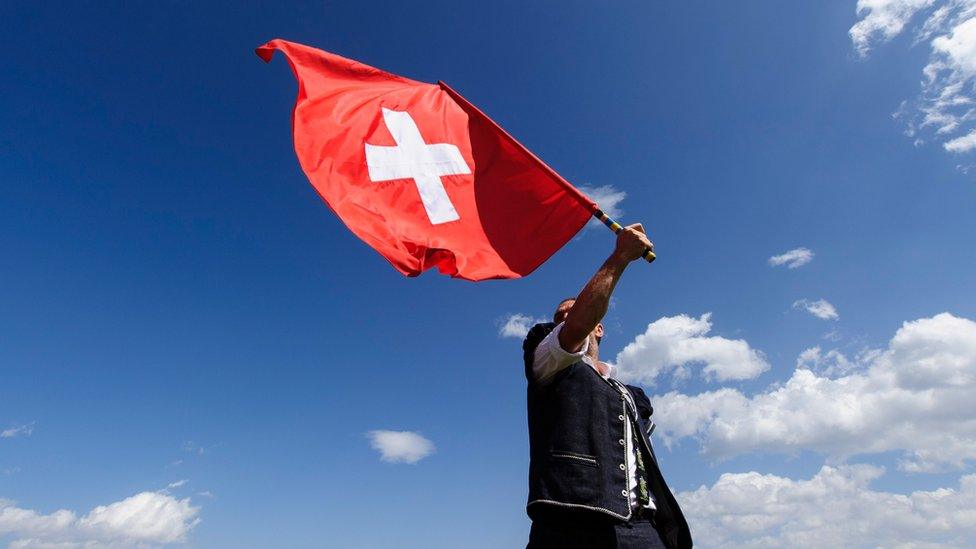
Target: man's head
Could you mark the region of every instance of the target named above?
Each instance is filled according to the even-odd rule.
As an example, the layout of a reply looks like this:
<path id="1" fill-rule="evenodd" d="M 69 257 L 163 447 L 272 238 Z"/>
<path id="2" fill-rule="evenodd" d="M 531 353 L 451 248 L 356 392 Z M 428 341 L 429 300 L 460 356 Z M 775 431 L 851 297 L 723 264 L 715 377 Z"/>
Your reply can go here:
<path id="1" fill-rule="evenodd" d="M 553 322 L 558 323 L 564 322 L 576 301 L 576 298 L 571 297 L 560 301 L 553 315 Z M 590 343 L 591 351 L 596 351 L 599 344 L 602 340 L 604 333 L 604 328 L 602 323 L 598 323 L 590 335 Z"/>
<path id="2" fill-rule="evenodd" d="M 557 324 L 565 321 L 568 314 L 576 300 L 573 296 L 560 301 L 553 315 L 553 322 L 557 323 Z"/>

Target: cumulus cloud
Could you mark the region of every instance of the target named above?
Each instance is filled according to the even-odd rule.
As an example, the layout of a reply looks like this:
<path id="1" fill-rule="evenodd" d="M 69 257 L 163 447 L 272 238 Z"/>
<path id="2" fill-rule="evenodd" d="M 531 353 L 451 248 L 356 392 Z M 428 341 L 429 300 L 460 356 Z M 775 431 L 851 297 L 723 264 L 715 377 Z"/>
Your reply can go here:
<path id="1" fill-rule="evenodd" d="M 673 391 L 655 398 L 658 432 L 668 446 L 685 437 L 697 439 L 704 454 L 718 459 L 751 452 L 790 453 L 807 450 L 824 454 L 833 461 L 842 461 L 852 456 L 901 450 L 900 468 L 907 471 L 932 471 L 963 468 L 976 458 L 976 371 L 976 322 L 944 312 L 935 316 L 904 323 L 884 349 L 863 353 L 853 373 L 834 377 L 810 370 L 807 365 L 822 354 L 805 351 L 789 380 L 750 397 L 731 387 L 689 396 Z"/>
<path id="2" fill-rule="evenodd" d="M 682 315 L 661 318 L 648 325 L 646 331 L 625 347 L 616 357 L 617 377 L 623 381 L 652 385 L 661 374 L 671 373 L 676 380 L 690 376 L 690 365 L 702 365 L 702 378 L 719 381 L 751 379 L 770 368 L 761 352 L 753 349 L 743 340 L 733 340 L 718 336 L 707 336 L 712 327 L 710 312 L 698 318 Z"/>
<path id="3" fill-rule="evenodd" d="M 836 467 L 825 466 L 810 479 L 797 480 L 755 472 L 722 475 L 714 485 L 680 493 L 676 496 L 694 528 L 696 544 L 709 547 L 779 548 L 786 547 L 967 547 L 976 536 L 976 475 L 961 476 L 957 487 L 915 492 L 906 495 L 872 490 L 869 483 L 883 475 L 885 469 L 868 465 Z"/>
<path id="4" fill-rule="evenodd" d="M 813 301 L 806 299 L 803 299 L 793 302 L 793 308 L 805 310 L 812 315 L 823 320 L 837 320 L 839 317 L 835 307 L 830 303 L 823 299 Z"/>
<path id="5" fill-rule="evenodd" d="M 525 337 L 531 327 L 538 323 L 545 322 L 545 319 L 531 317 L 531 316 L 519 313 L 515 313 L 508 316 L 500 322 L 499 337 L 511 337 L 521 339 Z"/>
<path id="6" fill-rule="evenodd" d="M 786 265 L 790 269 L 795 269 L 804 265 L 812 261 L 814 254 L 812 251 L 804 247 L 800 247 L 788 251 L 782 254 L 773 256 L 768 259 L 769 265 L 774 266 Z"/>
<path id="7" fill-rule="evenodd" d="M 0 499 L 0 536 L 11 536 L 17 538 L 9 546 L 23 548 L 54 547 L 95 549 L 113 547 L 146 547 L 164 544 L 184 542 L 191 530 L 199 524 L 199 507 L 194 507 L 188 498 L 178 499 L 161 492 L 144 492 L 105 506 L 96 507 L 80 518 L 73 511 L 59 510 L 49 514 L 43 514 L 34 510 L 17 507 L 14 502 Z"/>
<path id="8" fill-rule="evenodd" d="M 381 455 L 381 460 L 394 463 L 400 462 L 413 464 L 435 452 L 435 446 L 431 441 L 416 432 L 406 431 L 373 430 L 366 434 L 370 440 L 372 448 L 379 451 Z"/>
<path id="9" fill-rule="evenodd" d="M 19 436 L 29 436 L 33 433 L 34 427 L 34 422 L 27 424 L 15 425 L 0 432 L 0 438 L 11 438 Z"/>
<path id="10" fill-rule="evenodd" d="M 914 19 L 920 21 L 913 32 L 916 43 L 927 43 L 929 47 L 929 58 L 922 70 L 922 91 L 916 99 L 904 102 L 894 116 L 907 124 L 906 134 L 913 138 L 917 145 L 925 142 L 921 136 L 942 142 L 944 150 L 955 153 L 966 153 L 976 148 L 976 46 L 976 0 L 859 0 L 856 11 L 861 18 L 849 31 L 856 51 L 864 57 L 872 48 L 902 33 Z"/>

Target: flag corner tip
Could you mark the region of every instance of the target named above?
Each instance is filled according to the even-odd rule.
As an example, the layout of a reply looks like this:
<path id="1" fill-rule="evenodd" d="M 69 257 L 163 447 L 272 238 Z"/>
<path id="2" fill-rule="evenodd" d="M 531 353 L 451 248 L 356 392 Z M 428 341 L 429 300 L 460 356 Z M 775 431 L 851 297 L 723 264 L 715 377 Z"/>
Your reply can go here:
<path id="1" fill-rule="evenodd" d="M 270 63 L 273 56 L 274 50 L 266 45 L 264 45 L 254 49 L 256 55 L 262 60 L 266 63 Z"/>

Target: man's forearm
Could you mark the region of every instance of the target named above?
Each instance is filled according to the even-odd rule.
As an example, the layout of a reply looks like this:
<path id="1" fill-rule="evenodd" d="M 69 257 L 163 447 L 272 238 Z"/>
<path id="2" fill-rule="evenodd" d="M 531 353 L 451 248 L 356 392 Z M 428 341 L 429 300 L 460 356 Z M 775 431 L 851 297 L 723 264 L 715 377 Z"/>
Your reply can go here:
<path id="1" fill-rule="evenodd" d="M 653 250 L 653 245 L 647 238 L 642 225 L 638 223 L 623 228 L 618 232 L 614 251 L 585 286 L 568 313 L 563 327 L 559 335 L 559 342 L 563 349 L 569 352 L 578 352 L 586 340 L 601 321 L 607 310 L 610 298 L 616 285 L 627 265 L 640 257 L 648 249 Z"/>
<path id="2" fill-rule="evenodd" d="M 588 336 L 602 320 L 608 309 L 609 301 L 617 283 L 630 261 L 616 250 L 601 266 L 581 291 L 568 315 L 559 337 L 561 346 L 568 351 L 575 352 L 580 349 Z"/>

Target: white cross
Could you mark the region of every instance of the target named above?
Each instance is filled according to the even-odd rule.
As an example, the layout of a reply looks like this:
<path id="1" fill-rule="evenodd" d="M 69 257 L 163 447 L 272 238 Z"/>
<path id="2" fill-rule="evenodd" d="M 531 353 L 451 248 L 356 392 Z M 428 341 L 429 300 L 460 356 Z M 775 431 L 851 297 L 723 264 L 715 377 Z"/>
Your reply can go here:
<path id="1" fill-rule="evenodd" d="M 444 143 L 436 144 L 425 143 L 416 124 L 409 113 L 382 108 L 382 114 L 387 127 L 397 146 L 380 146 L 365 144 L 366 163 L 371 181 L 378 182 L 400 179 L 414 179 L 430 222 L 435 225 L 457 220 L 459 216 L 450 199 L 441 180 L 441 176 L 472 173 L 456 145 Z"/>

